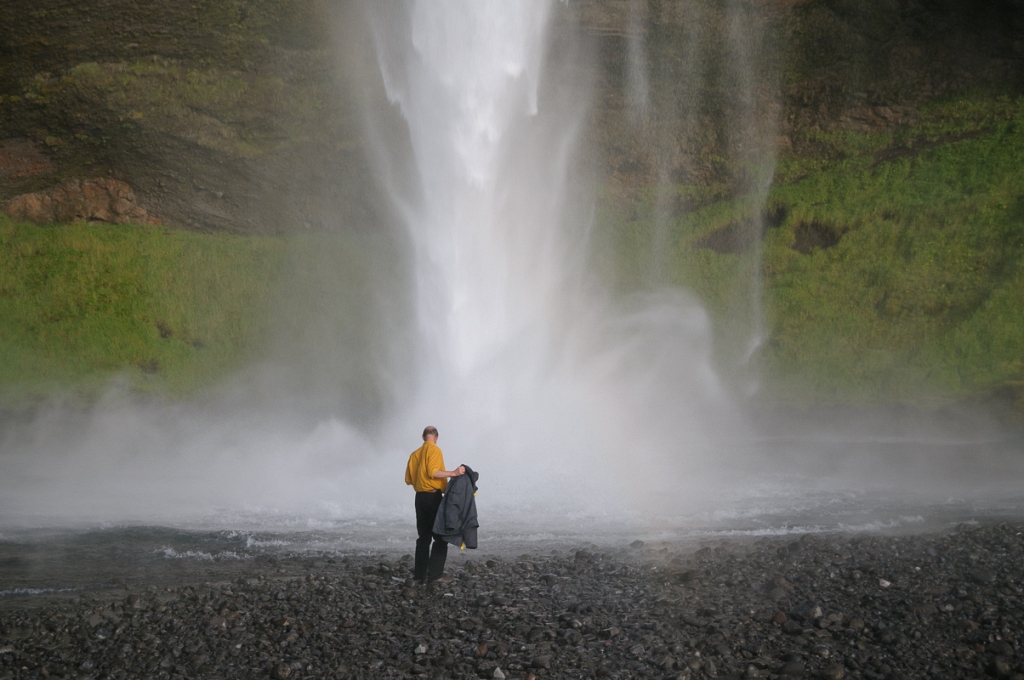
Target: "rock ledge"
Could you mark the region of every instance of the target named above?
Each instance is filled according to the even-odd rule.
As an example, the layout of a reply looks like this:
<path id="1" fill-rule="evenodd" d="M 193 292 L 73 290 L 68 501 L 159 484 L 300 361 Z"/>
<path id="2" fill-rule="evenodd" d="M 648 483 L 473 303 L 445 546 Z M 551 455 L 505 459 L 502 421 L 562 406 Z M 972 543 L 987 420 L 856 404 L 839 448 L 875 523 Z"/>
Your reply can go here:
<path id="1" fill-rule="evenodd" d="M 86 180 L 73 179 L 67 180 L 48 190 L 20 195 L 11 200 L 5 207 L 5 212 L 14 219 L 36 223 L 101 222 L 120 224 L 126 223 L 161 224 L 161 220 L 151 215 L 138 204 L 132 187 L 123 181 L 107 178 L 95 178 Z"/>

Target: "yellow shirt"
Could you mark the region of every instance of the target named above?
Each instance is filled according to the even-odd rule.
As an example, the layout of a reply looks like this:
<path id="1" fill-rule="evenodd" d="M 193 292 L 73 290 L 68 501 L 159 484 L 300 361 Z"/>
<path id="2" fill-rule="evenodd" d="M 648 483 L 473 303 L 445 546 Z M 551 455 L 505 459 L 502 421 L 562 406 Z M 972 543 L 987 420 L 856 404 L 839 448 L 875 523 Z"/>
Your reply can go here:
<path id="1" fill-rule="evenodd" d="M 433 478 L 435 471 L 445 470 L 442 451 L 435 443 L 428 441 L 410 455 L 405 476 L 406 485 L 412 485 L 416 492 L 446 491 L 447 478 Z"/>

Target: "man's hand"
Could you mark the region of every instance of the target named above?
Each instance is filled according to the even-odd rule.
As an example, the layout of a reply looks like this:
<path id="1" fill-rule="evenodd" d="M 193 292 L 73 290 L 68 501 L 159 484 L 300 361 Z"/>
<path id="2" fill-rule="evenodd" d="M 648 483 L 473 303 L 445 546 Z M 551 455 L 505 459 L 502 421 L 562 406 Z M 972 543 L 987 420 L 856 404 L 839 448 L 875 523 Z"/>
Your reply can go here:
<path id="1" fill-rule="evenodd" d="M 461 476 L 465 474 L 465 466 L 460 465 L 454 472 L 454 476 Z"/>

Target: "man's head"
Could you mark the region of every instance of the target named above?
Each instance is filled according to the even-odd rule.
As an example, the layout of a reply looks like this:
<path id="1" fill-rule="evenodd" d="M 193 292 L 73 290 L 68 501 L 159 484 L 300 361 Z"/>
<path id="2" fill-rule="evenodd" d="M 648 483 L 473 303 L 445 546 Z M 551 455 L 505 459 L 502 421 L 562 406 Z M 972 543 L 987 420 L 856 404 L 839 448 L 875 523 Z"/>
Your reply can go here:
<path id="1" fill-rule="evenodd" d="M 437 429 L 433 426 L 428 426 L 424 429 L 422 437 L 424 441 L 436 442 L 438 438 L 438 433 Z"/>

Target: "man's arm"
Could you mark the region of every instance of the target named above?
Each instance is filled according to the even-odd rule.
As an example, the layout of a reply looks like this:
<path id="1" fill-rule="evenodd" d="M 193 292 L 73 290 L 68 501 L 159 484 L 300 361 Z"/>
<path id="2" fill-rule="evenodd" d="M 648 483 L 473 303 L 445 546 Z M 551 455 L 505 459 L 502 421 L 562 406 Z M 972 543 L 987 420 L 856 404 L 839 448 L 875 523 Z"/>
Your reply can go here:
<path id="1" fill-rule="evenodd" d="M 457 477 L 465 474 L 465 467 L 460 465 L 459 467 L 452 471 L 438 470 L 434 472 L 433 477 L 438 479 L 442 478 L 446 478 Z"/>

